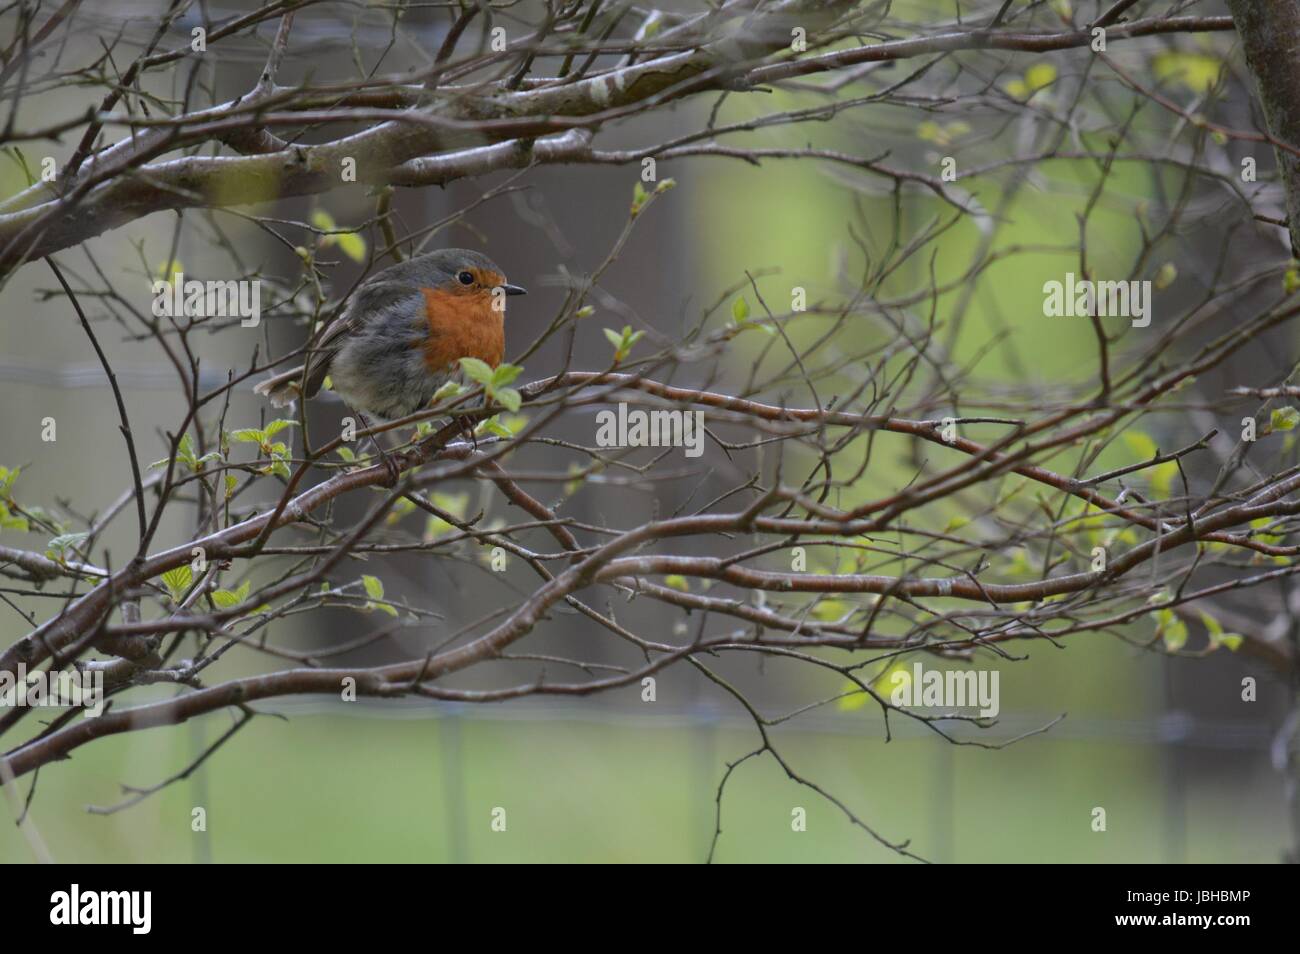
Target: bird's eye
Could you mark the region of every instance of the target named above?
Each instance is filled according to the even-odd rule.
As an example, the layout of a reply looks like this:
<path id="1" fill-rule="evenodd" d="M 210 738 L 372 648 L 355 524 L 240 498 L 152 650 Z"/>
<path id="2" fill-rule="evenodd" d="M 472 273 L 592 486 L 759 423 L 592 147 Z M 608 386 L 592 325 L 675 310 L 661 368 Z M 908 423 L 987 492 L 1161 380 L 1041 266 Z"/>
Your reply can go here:
<path id="1" fill-rule="evenodd" d="M 460 271 L 457 277 L 460 283 L 464 285 L 471 285 L 474 281 L 474 277 L 472 273 L 468 271 Z"/>

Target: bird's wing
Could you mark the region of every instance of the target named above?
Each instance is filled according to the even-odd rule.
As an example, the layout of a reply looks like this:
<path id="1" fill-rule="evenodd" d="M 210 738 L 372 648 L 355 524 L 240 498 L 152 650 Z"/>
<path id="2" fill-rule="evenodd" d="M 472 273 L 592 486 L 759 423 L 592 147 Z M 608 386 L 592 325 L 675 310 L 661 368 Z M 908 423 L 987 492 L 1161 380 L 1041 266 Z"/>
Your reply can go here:
<path id="1" fill-rule="evenodd" d="M 380 314 L 388 307 L 402 298 L 421 294 L 417 285 L 401 281 L 371 281 L 360 286 L 342 315 L 324 330 L 314 344 L 306 362 L 305 377 L 305 397 L 310 398 L 318 392 L 329 372 L 330 364 L 343 343 L 339 340 Z"/>

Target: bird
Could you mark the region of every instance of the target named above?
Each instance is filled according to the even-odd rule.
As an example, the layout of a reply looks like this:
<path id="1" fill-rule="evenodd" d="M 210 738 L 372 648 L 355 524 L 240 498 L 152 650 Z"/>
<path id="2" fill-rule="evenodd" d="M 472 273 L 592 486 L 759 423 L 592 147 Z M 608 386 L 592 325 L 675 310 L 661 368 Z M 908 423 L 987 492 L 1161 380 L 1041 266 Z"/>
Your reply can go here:
<path id="1" fill-rule="evenodd" d="M 525 288 L 507 283 L 503 270 L 481 252 L 453 247 L 418 256 L 381 270 L 359 285 L 341 315 L 311 344 L 305 364 L 259 382 L 253 392 L 268 397 L 273 407 L 288 407 L 299 397 L 314 398 L 329 375 L 333 391 L 356 410 L 364 428 L 371 430 L 366 413 L 385 420 L 400 419 L 428 405 L 437 391 L 450 381 L 463 379 L 461 358 L 475 358 L 496 369 L 505 355 L 504 317 L 506 297 L 526 294 Z M 401 471 L 375 433 L 371 435 L 387 472 L 387 484 L 395 486 Z"/>
<path id="2" fill-rule="evenodd" d="M 290 406 L 298 397 L 313 398 L 329 375 L 333 390 L 356 411 L 386 420 L 402 418 L 426 406 L 444 383 L 461 378 L 460 358 L 477 358 L 495 369 L 504 358 L 505 297 L 526 295 L 526 289 L 508 283 L 503 270 L 484 254 L 469 249 L 447 248 L 412 258 L 379 271 L 360 285 L 339 318 L 327 327 L 311 347 L 305 364 L 261 381 L 253 391 L 268 398 L 274 407 Z"/>

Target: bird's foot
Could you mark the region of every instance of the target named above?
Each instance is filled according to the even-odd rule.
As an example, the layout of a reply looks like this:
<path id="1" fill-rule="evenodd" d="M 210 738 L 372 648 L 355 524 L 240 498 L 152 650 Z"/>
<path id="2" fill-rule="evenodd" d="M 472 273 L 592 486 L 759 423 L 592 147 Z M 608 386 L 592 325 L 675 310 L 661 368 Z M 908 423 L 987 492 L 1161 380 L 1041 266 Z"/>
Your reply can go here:
<path id="1" fill-rule="evenodd" d="M 380 451 L 382 463 L 385 471 L 385 476 L 381 483 L 383 486 L 391 489 L 396 486 L 401 476 L 402 470 L 395 457 L 381 448 Z"/>

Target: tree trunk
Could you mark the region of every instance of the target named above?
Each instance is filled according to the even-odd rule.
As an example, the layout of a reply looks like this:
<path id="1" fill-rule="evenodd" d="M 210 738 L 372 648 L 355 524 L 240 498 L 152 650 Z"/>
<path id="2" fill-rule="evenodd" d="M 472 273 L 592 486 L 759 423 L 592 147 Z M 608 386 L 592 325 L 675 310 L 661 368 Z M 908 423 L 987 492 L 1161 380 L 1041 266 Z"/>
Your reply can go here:
<path id="1" fill-rule="evenodd" d="M 1291 146 L 1300 145 L 1300 0 L 1228 0 L 1232 17 L 1243 43 L 1249 67 L 1255 78 L 1271 137 Z M 1286 195 L 1293 254 L 1300 258 L 1300 155 L 1278 148 L 1276 152 Z"/>

